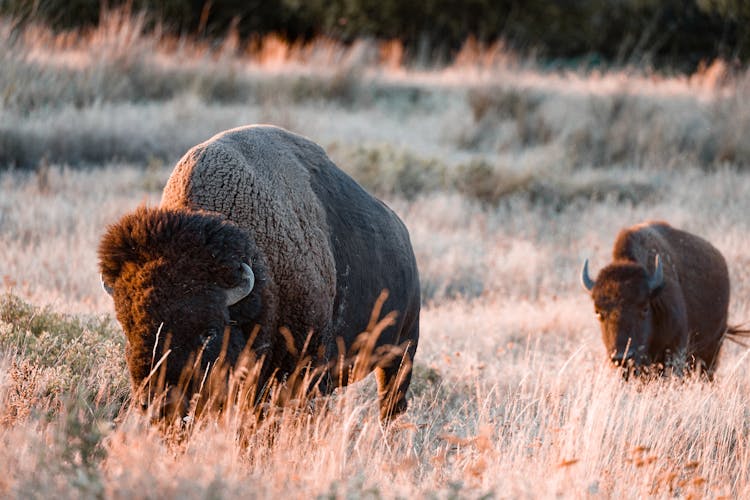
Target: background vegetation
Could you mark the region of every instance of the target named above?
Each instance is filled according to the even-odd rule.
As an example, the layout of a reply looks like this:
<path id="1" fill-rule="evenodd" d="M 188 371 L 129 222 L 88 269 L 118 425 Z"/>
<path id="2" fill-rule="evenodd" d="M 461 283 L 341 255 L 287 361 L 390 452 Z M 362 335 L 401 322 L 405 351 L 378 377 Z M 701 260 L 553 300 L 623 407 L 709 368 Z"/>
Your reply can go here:
<path id="1" fill-rule="evenodd" d="M 584 59 L 589 63 L 641 64 L 644 60 L 692 71 L 700 62 L 717 58 L 746 61 L 750 53 L 750 6 L 742 0 L 499 0 L 472 0 L 464 2 L 441 0 L 415 1 L 383 0 L 253 0 L 169 0 L 161 2 L 142 0 L 75 0 L 1 0 L 0 13 L 13 16 L 21 22 L 42 20 L 58 29 L 92 27 L 108 16 L 111 8 L 123 6 L 147 13 L 150 21 L 171 32 L 208 37 L 222 37 L 231 27 L 245 42 L 252 42 L 256 36 L 275 33 L 292 40 L 324 36 L 348 43 L 363 37 L 398 40 L 403 43 L 409 59 L 424 62 L 451 59 L 466 39 L 471 37 L 485 44 L 501 40 L 514 50 L 546 59 Z"/>
<path id="2" fill-rule="evenodd" d="M 407 63 L 405 44 L 359 40 L 348 44 L 320 38 L 290 43 L 270 34 L 247 46 L 231 31 L 218 38 L 196 39 L 161 31 L 144 16 L 116 10 L 91 29 L 67 32 L 5 18 L 0 24 L 0 444 L 0 497 L 327 497 L 700 498 L 750 498 L 750 377 L 747 348 L 725 344 L 715 382 L 666 379 L 647 385 L 627 383 L 607 364 L 590 300 L 578 283 L 581 261 L 589 256 L 594 271 L 606 264 L 618 229 L 648 219 L 662 219 L 711 240 L 727 258 L 732 281 L 731 322 L 742 323 L 750 318 L 749 196 L 750 77 L 746 70 L 718 60 L 689 73 L 667 75 L 641 68 L 553 69 L 499 45 L 465 42 L 451 62 L 426 68 Z M 404 219 L 418 258 L 424 302 L 410 411 L 387 431 L 378 425 L 374 380 L 368 379 L 311 407 L 291 404 L 260 423 L 232 406 L 225 414 L 196 421 L 191 433 L 161 432 L 131 405 L 122 333 L 97 274 L 96 247 L 106 225 L 143 203 L 155 206 L 174 162 L 189 147 L 228 127 L 261 122 L 281 125 L 321 143 L 339 165 L 386 202 Z"/>

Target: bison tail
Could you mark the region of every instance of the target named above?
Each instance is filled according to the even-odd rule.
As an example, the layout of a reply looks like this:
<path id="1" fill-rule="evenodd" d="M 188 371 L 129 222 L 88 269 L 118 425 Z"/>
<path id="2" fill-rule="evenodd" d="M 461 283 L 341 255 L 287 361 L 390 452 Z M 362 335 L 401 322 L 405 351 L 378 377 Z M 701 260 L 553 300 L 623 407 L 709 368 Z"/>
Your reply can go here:
<path id="1" fill-rule="evenodd" d="M 746 348 L 750 348 L 749 344 L 742 340 L 746 339 L 750 339 L 750 329 L 746 328 L 746 325 L 734 325 L 727 328 L 726 334 L 726 338 L 729 340 Z"/>

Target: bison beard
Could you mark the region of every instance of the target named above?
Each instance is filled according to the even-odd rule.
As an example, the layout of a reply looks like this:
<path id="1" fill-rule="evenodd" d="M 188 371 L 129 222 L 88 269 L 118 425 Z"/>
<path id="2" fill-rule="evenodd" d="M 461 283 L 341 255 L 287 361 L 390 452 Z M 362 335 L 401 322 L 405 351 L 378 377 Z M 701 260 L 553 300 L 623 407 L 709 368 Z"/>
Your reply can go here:
<path id="1" fill-rule="evenodd" d="M 321 148 L 306 139 L 274 127 L 244 127 L 223 133 L 189 151 L 176 167 L 164 191 L 161 208 L 140 208 L 109 227 L 98 248 L 103 285 L 113 297 L 118 319 L 127 338 L 126 355 L 135 398 L 163 417 L 222 407 L 228 399 L 256 408 L 259 401 L 283 403 L 301 395 L 326 394 L 375 370 L 382 420 L 403 412 L 418 340 L 420 297 L 416 264 L 406 228 L 392 211 L 361 188 L 329 160 Z"/>

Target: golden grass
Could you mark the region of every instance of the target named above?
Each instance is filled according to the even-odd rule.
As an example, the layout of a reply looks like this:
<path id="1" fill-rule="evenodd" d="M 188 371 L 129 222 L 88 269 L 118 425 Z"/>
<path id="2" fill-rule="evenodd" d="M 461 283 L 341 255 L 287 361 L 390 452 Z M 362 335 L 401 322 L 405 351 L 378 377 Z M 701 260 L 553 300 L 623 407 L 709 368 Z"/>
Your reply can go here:
<path id="1" fill-rule="evenodd" d="M 38 303 L 52 303 L 54 308 L 2 319 L 0 333 L 6 354 L 2 369 L 3 457 L 8 469 L 1 486 L 8 495 L 49 494 L 123 496 L 145 490 L 159 496 L 217 496 L 342 495 L 433 495 L 547 497 L 614 496 L 742 496 L 750 493 L 747 410 L 750 394 L 746 352 L 740 346 L 726 344 L 715 383 L 663 381 L 646 386 L 625 383 L 605 364 L 590 303 L 576 281 L 582 257 L 590 255 L 594 267 L 603 266 L 617 227 L 651 216 L 664 217 L 710 238 L 727 256 L 733 278 L 732 318 L 738 322 L 750 317 L 746 252 L 748 175 L 729 170 L 710 173 L 688 169 L 667 175 L 659 182 L 663 193 L 653 203 L 610 200 L 573 203 L 556 213 L 518 193 L 497 206 L 483 206 L 454 193 L 390 200 L 410 228 L 427 294 L 409 412 L 388 431 L 378 424 L 374 382 L 370 379 L 328 399 L 314 411 L 286 407 L 244 440 L 239 440 L 245 419 L 232 416 L 200 420 L 187 439 L 162 438 L 138 412 L 123 407 L 122 394 L 104 388 L 127 384 L 119 332 L 108 327 L 28 318 L 46 318 L 55 311 L 113 314 L 109 298 L 99 289 L 94 249 L 105 224 L 145 200 L 155 203 L 158 195 L 143 186 L 145 170 L 126 165 L 91 171 L 50 168 L 45 182 L 30 174 L 2 174 L 3 287 Z M 109 340 L 104 359 L 119 359 L 119 372 L 102 372 L 102 354 L 86 363 L 85 353 L 61 357 L 45 345 L 64 331 L 84 346 Z M 42 358 L 32 358 L 29 341 L 8 345 L 11 330 L 18 336 L 38 335 Z M 67 367 L 82 360 L 80 380 L 71 387 L 60 383 Z M 30 360 L 50 358 L 50 367 Z M 163 180 L 168 168 L 151 175 Z"/>

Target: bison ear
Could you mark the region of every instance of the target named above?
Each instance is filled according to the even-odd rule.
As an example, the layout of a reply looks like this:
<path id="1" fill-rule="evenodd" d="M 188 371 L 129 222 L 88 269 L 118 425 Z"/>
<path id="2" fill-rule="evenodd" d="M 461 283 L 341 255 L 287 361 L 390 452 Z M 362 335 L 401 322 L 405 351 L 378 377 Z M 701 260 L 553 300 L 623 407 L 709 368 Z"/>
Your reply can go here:
<path id="1" fill-rule="evenodd" d="M 149 235 L 152 232 L 148 224 L 149 211 L 145 208 L 139 208 L 133 213 L 125 215 L 117 222 L 109 226 L 100 241 L 98 249 L 99 267 L 103 282 L 111 286 L 116 282 L 128 265 L 139 264 L 143 259 L 142 251 L 143 242 L 148 240 Z"/>
<path id="2" fill-rule="evenodd" d="M 99 267 L 102 286 L 110 293 L 111 287 L 117 280 L 126 268 L 130 265 L 136 264 L 141 260 L 135 247 L 118 240 L 117 235 L 109 233 L 103 237 L 98 249 L 99 259 Z"/>

